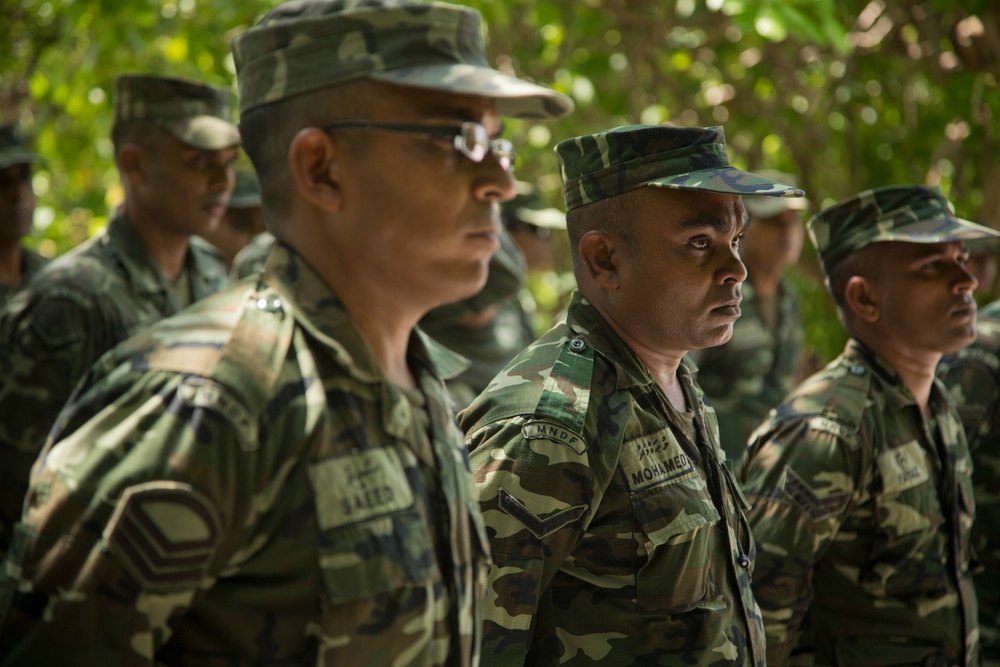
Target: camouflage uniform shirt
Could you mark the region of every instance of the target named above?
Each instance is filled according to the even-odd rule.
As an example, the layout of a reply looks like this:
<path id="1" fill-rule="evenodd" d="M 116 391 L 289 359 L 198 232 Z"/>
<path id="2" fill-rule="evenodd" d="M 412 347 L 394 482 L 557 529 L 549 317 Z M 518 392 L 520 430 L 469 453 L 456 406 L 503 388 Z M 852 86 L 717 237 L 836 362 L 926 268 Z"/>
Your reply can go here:
<path id="1" fill-rule="evenodd" d="M 698 381 L 718 416 L 721 445 L 735 468 L 745 453 L 748 439 L 754 430 L 794 387 L 795 373 L 803 345 L 804 335 L 800 312 L 799 295 L 789 281 L 781 280 L 777 294 L 777 329 L 773 332 L 763 321 L 758 300 L 749 278 L 743 285 L 742 314 L 734 325 L 732 338 L 724 345 L 700 350 L 692 356 L 699 368 Z"/>
<path id="2" fill-rule="evenodd" d="M 112 217 L 106 228 L 74 250 L 46 265 L 9 303 L 0 316 L 0 415 L 0 508 L 0 556 L 7 542 L 11 523 L 20 515 L 30 470 L 60 409 L 81 377 L 101 355 L 132 334 L 179 310 L 177 301 L 150 253 L 120 212 Z M 186 264 L 193 299 L 200 299 L 218 290 L 228 282 L 225 269 L 217 252 L 201 239 L 192 238 Z"/>
<path id="3" fill-rule="evenodd" d="M 472 468 L 494 559 L 486 600 L 483 665 L 707 666 L 764 665 L 763 625 L 749 585 L 754 549 L 742 511 L 743 500 L 719 450 L 715 418 L 694 381 L 695 366 L 685 359 L 677 372 L 693 414 L 679 415 L 638 357 L 622 342 L 594 308 L 576 292 L 566 319 L 516 357 L 459 419 L 471 449 Z"/>
<path id="4" fill-rule="evenodd" d="M 973 479 L 977 514 L 973 532 L 973 543 L 985 569 L 975 577 L 984 655 L 994 664 L 1000 664 L 1000 300 L 983 308 L 979 314 L 977 341 L 953 357 L 943 360 L 939 374 L 957 402 L 974 464 Z"/>
<path id="5" fill-rule="evenodd" d="M 447 400 L 439 368 L 461 361 L 416 332 L 410 340 L 409 363 L 421 389 L 405 391 L 388 382 L 340 301 L 295 254 L 278 244 L 260 276 L 243 281 L 132 338 L 100 361 L 61 416 L 32 481 L 25 512 L 6 562 L 0 609 L 12 605 L 0 643 L 3 665 L 188 665 L 471 666 L 477 663 L 487 559 L 483 523 L 472 494 L 466 453 Z"/>
<path id="6" fill-rule="evenodd" d="M 861 667 L 880 665 L 969 666 L 978 664 L 978 630 L 969 538 L 974 511 L 970 456 L 952 398 L 938 381 L 932 387 L 927 420 L 893 369 L 858 341 L 852 339 L 841 356 L 795 389 L 757 433 L 742 473 L 744 489 L 753 506 L 749 516 L 759 550 L 753 588 L 765 621 L 769 667 L 790 664 Z"/>
<path id="7" fill-rule="evenodd" d="M 49 262 L 49 259 L 33 251 L 22 247 L 21 251 L 22 265 L 22 285 Z M 4 307 L 18 290 L 20 286 L 16 288 L 0 283 L 0 310 Z"/>

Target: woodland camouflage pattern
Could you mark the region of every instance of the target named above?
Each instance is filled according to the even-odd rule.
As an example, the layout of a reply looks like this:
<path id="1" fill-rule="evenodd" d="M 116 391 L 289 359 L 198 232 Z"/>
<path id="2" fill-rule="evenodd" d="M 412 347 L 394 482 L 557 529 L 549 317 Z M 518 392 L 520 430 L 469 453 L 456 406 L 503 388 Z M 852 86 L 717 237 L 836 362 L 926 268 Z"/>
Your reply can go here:
<path id="1" fill-rule="evenodd" d="M 914 665 L 971 667 L 979 664 L 979 634 L 970 550 L 970 532 L 974 514 L 971 458 L 953 401 L 940 381 L 932 387 L 926 423 L 912 395 L 892 368 L 855 339 L 850 341 L 841 356 L 799 386 L 756 433 L 741 477 L 752 508 L 749 517 L 759 549 L 753 588 L 766 624 L 768 667 L 798 664 L 853 667 Z"/>
<path id="2" fill-rule="evenodd" d="M 844 259 L 864 247 L 876 242 L 899 241 L 918 243 L 937 243 L 951 241 L 961 241 L 1000 236 L 999 232 L 955 216 L 950 203 L 937 186 L 906 185 L 881 187 L 859 193 L 815 214 L 807 223 L 807 230 L 827 275 Z"/>
<path id="3" fill-rule="evenodd" d="M 567 211 L 645 186 L 706 191 L 751 196 L 802 197 L 803 191 L 767 178 L 739 170 L 730 164 L 722 127 L 675 127 L 659 125 L 629 125 L 562 141 L 555 148 L 559 161 Z"/>
<path id="4" fill-rule="evenodd" d="M 495 98 L 501 115 L 526 118 L 559 118 L 573 111 L 573 101 L 560 93 L 498 72 L 487 64 L 479 12 L 447 3 L 409 0 L 315 0 L 285 3 L 269 12 L 253 29 L 233 39 L 232 49 L 238 74 L 240 113 L 300 94 L 367 77 L 384 82 Z"/>
<path id="5" fill-rule="evenodd" d="M 694 410 L 693 425 L 675 412 L 644 365 L 579 293 L 575 293 L 566 319 L 518 355 L 459 419 L 470 447 L 474 478 L 494 554 L 486 601 L 482 665 L 487 666 L 707 666 L 764 665 L 763 625 L 749 587 L 755 546 L 742 514 L 745 504 L 719 449 L 715 416 L 694 382 L 694 366 L 684 360 L 677 375 Z"/>
<path id="6" fill-rule="evenodd" d="M 950 390 L 958 405 L 974 464 L 972 480 L 975 494 L 977 515 L 973 531 L 973 544 L 985 570 L 975 576 L 984 655 L 1000 665 L 1000 300 L 983 308 L 979 313 L 976 342 L 954 356 L 943 360 L 939 368 L 940 377 Z"/>
<path id="7" fill-rule="evenodd" d="M 3 665 L 265 664 L 388 667 L 477 664 L 487 559 L 483 522 L 471 493 L 467 457 L 438 374 L 454 369 L 455 357 L 415 332 L 408 359 L 426 402 L 420 408 L 385 378 L 342 305 L 309 267 L 283 245 L 277 245 L 260 277 L 239 283 L 136 336 L 100 362 L 61 417 L 33 479 L 26 512 L 5 567 L 0 596 L 0 616 L 9 611 L 0 644 Z"/>
<path id="8" fill-rule="evenodd" d="M 107 226 L 90 239 L 49 264 L 14 297 L 0 314 L 0 403 L 0 495 L 0 553 L 9 540 L 10 525 L 20 516 L 30 471 L 59 412 L 77 382 L 102 354 L 141 329 L 180 310 L 180 305 L 149 252 L 120 211 L 115 213 Z M 220 290 L 227 282 L 226 272 L 217 251 L 204 241 L 192 237 L 185 265 L 195 301 Z"/>
<path id="9" fill-rule="evenodd" d="M 741 315 L 733 325 L 733 335 L 726 344 L 692 352 L 689 356 L 699 365 L 698 382 L 718 416 L 721 445 L 733 467 L 737 469 L 746 449 L 749 436 L 794 387 L 795 373 L 804 342 L 799 296 L 792 284 L 786 280 L 780 281 L 777 295 L 778 324 L 776 331 L 771 331 L 762 320 L 752 281 L 749 277 L 742 285 Z"/>

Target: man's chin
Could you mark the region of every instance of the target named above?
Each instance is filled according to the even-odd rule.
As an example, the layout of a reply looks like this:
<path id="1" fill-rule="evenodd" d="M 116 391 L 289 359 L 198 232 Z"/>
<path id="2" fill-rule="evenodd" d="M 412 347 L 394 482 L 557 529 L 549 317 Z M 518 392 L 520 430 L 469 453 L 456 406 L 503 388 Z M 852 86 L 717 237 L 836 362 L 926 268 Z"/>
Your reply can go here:
<path id="1" fill-rule="evenodd" d="M 710 348 L 723 345 L 728 342 L 732 337 L 734 331 L 731 323 L 721 330 L 717 329 L 703 336 L 696 342 L 697 346 L 691 348 L 692 350 Z"/>

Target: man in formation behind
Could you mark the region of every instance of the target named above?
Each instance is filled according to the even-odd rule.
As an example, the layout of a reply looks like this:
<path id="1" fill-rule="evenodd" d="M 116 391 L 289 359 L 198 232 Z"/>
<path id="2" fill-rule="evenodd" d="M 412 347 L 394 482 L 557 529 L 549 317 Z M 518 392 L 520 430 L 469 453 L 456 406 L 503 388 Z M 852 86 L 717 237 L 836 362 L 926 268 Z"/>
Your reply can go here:
<path id="1" fill-rule="evenodd" d="M 940 189 L 921 186 L 890 186 L 862 192 L 813 216 L 808 227 L 843 322 L 851 337 L 844 352 L 824 369 L 799 385 L 757 431 L 741 474 L 745 492 L 753 507 L 749 517 L 759 549 L 753 588 L 765 621 L 769 667 L 805 662 L 817 665 L 943 665 L 969 667 L 979 664 L 979 631 L 971 572 L 970 529 L 975 514 L 969 451 L 953 400 L 933 373 L 943 354 L 955 352 L 975 339 L 975 278 L 964 268 L 968 253 L 962 241 L 998 233 L 956 217 Z"/>

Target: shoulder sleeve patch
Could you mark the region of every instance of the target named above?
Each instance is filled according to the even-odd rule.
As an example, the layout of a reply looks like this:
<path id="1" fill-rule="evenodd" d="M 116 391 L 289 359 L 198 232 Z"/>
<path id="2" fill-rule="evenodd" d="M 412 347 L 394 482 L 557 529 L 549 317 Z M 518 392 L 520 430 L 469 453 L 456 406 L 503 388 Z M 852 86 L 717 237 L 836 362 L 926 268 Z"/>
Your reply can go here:
<path id="1" fill-rule="evenodd" d="M 256 417 L 238 400 L 219 384 L 203 378 L 186 376 L 178 389 L 178 395 L 184 402 L 193 407 L 200 407 L 214 410 L 228 420 L 235 430 L 243 451 L 253 451 L 259 446 L 258 437 L 258 423 Z"/>
<path id="2" fill-rule="evenodd" d="M 856 449 L 859 445 L 859 441 L 857 435 L 845 426 L 834 420 L 823 416 L 814 416 L 809 418 L 807 422 L 808 428 L 812 430 L 831 434 L 841 440 L 852 449 Z"/>
<path id="3" fill-rule="evenodd" d="M 222 526 L 216 509 L 210 500 L 187 484 L 168 481 L 156 481 L 128 487 L 122 494 L 104 536 L 110 554 L 143 589 L 149 591 L 169 591 L 196 585 L 202 580 L 221 536 Z"/>
<path id="4" fill-rule="evenodd" d="M 569 447 L 575 453 L 582 456 L 586 450 L 586 445 L 582 437 L 576 433 L 559 424 L 541 420 L 529 420 L 522 425 L 522 436 L 529 440 L 538 439 L 546 439 Z"/>
<path id="5" fill-rule="evenodd" d="M 828 495 L 820 495 L 789 467 L 786 467 L 783 483 L 783 489 L 785 493 L 801 506 L 810 516 L 815 521 L 819 521 L 842 511 L 847 505 L 851 497 L 849 493 L 836 493 Z"/>

